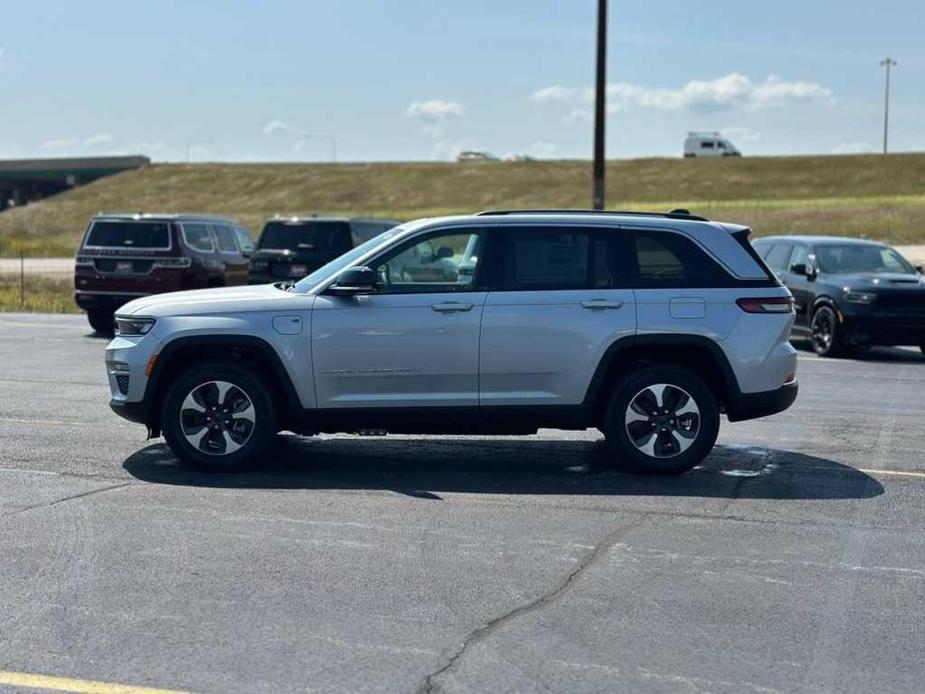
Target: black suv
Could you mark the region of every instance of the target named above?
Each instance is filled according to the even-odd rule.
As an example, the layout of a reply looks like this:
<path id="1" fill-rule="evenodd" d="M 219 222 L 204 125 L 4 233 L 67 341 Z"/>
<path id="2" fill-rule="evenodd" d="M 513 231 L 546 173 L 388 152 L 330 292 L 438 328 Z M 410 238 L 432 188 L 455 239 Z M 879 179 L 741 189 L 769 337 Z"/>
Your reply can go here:
<path id="1" fill-rule="evenodd" d="M 280 281 L 298 280 L 358 245 L 397 225 L 399 222 L 384 219 L 366 218 L 324 217 L 314 215 L 285 217 L 277 216 L 266 221 L 257 243 L 256 250 L 250 259 L 249 284 L 265 284 Z"/>
<path id="2" fill-rule="evenodd" d="M 922 267 L 914 267 L 896 250 L 881 243 L 850 238 L 803 236 L 757 238 L 752 245 L 793 294 L 796 304 L 795 337 L 809 337 L 815 351 L 822 356 L 834 356 L 876 345 L 918 345 L 925 354 L 925 279 Z"/>

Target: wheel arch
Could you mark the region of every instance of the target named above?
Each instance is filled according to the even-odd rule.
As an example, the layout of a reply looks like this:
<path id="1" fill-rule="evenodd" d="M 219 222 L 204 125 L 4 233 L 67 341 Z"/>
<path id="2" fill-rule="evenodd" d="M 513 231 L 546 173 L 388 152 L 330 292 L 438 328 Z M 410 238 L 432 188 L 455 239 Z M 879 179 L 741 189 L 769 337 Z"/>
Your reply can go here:
<path id="1" fill-rule="evenodd" d="M 685 367 L 701 377 L 713 392 L 723 410 L 728 409 L 741 395 L 737 380 L 726 355 L 714 341 L 701 335 L 658 335 L 632 336 L 619 339 L 608 348 L 601 359 L 586 392 L 585 403 L 595 424 L 599 423 L 605 414 L 610 393 L 621 379 L 641 367 L 662 363 Z"/>
<path id="2" fill-rule="evenodd" d="M 290 376 L 277 352 L 270 343 L 260 337 L 230 334 L 181 337 L 169 342 L 159 351 L 145 390 L 144 402 L 145 422 L 151 436 L 159 435 L 161 430 L 160 415 L 160 405 L 168 387 L 180 373 L 200 363 L 211 361 L 228 361 L 245 366 L 256 371 L 260 377 L 268 379 L 270 391 L 276 395 L 276 400 L 282 424 L 286 423 L 301 407 L 299 397 Z"/>

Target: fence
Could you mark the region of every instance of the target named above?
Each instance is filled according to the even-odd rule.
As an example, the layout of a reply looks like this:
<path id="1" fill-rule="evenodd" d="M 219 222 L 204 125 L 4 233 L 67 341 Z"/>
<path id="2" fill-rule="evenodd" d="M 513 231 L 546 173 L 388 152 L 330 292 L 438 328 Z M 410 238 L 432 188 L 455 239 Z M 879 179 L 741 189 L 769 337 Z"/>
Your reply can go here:
<path id="1" fill-rule="evenodd" d="M 32 258 L 21 256 L 0 256 L 0 311 L 73 312 L 77 310 L 73 300 L 74 284 L 74 258 Z"/>

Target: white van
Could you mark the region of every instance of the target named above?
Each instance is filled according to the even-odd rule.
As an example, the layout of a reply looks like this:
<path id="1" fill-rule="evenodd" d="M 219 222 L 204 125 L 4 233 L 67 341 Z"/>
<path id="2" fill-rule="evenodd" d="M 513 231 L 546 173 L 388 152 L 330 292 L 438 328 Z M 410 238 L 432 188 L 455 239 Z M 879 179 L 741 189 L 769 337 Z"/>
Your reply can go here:
<path id="1" fill-rule="evenodd" d="M 684 158 L 713 157 L 741 157 L 741 153 L 732 143 L 718 132 L 690 132 L 684 143 Z"/>

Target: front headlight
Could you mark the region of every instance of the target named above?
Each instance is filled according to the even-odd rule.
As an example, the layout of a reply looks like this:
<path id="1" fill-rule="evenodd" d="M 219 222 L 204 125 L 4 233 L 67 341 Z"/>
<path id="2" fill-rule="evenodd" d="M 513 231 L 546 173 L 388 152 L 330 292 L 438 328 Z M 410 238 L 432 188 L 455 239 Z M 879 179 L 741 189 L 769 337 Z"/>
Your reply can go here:
<path id="1" fill-rule="evenodd" d="M 874 303 L 876 299 L 876 294 L 869 292 L 864 292 L 854 291 L 847 287 L 843 289 L 843 297 L 845 301 L 849 303 L 869 305 Z"/>
<path id="2" fill-rule="evenodd" d="M 119 336 L 139 336 L 146 335 L 154 327 L 156 320 L 152 318 L 133 318 L 116 316 L 115 321 L 116 325 L 115 334 Z"/>

